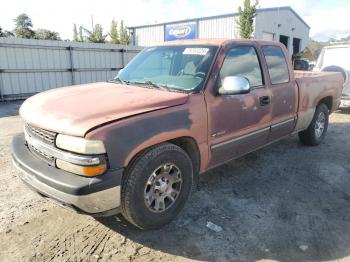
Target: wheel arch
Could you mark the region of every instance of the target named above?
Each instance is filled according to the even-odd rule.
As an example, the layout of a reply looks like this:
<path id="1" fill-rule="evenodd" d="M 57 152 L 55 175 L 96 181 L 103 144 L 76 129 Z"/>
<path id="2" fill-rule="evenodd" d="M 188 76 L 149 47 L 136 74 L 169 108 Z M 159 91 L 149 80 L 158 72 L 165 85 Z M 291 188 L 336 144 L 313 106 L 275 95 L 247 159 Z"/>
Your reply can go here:
<path id="1" fill-rule="evenodd" d="M 333 105 L 333 97 L 331 96 L 327 96 L 323 98 L 318 102 L 317 106 L 321 104 L 325 104 L 328 107 L 329 111 L 332 111 Z"/>
<path id="2" fill-rule="evenodd" d="M 182 137 L 178 137 L 166 140 L 147 146 L 143 147 L 143 148 L 133 152 L 133 153 L 129 155 L 124 164 L 126 168 L 135 158 L 136 158 L 140 155 L 156 146 L 161 144 L 164 143 L 170 143 L 180 147 L 182 149 L 183 149 L 190 158 L 193 166 L 193 173 L 195 174 L 199 174 L 201 163 L 201 155 L 199 147 L 197 142 L 193 137 L 187 136 L 180 136 Z"/>
<path id="3" fill-rule="evenodd" d="M 179 137 L 165 142 L 168 142 L 176 145 L 183 149 L 188 155 L 192 161 L 193 169 L 194 174 L 198 174 L 200 170 L 201 160 L 199 148 L 197 142 L 191 137 Z"/>

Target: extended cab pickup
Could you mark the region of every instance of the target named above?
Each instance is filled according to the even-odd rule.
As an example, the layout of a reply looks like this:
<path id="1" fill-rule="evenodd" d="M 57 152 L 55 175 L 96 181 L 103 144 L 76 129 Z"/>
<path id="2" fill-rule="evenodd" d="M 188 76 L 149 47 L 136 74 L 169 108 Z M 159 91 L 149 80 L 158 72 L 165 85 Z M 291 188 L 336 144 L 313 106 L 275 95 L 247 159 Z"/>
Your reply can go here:
<path id="1" fill-rule="evenodd" d="M 339 106 L 343 84 L 343 79 L 340 73 L 293 72 L 285 47 L 278 42 L 215 39 L 168 42 L 164 45 L 147 48 L 140 53 L 110 82 L 83 85 L 60 88 L 38 94 L 26 100 L 19 111 L 24 121 L 24 133 L 13 137 L 13 160 L 16 167 L 20 169 L 23 181 L 40 193 L 78 211 L 95 215 L 110 215 L 120 212 L 133 224 L 143 229 L 160 227 L 173 219 L 183 207 L 199 174 L 294 133 L 298 133 L 302 144 L 317 145 L 324 139 L 327 130 L 329 114 Z"/>

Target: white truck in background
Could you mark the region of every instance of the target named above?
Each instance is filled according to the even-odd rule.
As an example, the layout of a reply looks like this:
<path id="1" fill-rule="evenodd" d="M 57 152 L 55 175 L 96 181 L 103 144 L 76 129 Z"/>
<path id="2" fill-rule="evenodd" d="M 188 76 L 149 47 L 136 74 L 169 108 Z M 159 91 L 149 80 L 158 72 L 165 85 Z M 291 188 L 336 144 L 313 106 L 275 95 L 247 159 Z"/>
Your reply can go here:
<path id="1" fill-rule="evenodd" d="M 322 71 L 339 72 L 343 75 L 344 81 L 344 86 L 342 94 L 342 101 L 341 106 L 350 106 L 350 43 L 343 44 L 331 45 L 323 48 L 318 58 L 315 66 L 312 71 Z"/>

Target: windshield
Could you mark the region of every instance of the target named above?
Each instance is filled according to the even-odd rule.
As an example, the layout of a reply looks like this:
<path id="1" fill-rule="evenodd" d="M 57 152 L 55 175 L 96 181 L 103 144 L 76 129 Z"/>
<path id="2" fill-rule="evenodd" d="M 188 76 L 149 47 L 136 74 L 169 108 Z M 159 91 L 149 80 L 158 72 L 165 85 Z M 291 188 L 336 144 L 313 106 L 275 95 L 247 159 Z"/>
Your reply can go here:
<path id="1" fill-rule="evenodd" d="M 182 45 L 180 46 L 170 46 L 154 47 L 145 49 L 136 56 L 124 69 L 120 71 L 115 79 L 128 84 L 143 84 L 152 87 L 167 88 L 167 90 L 190 92 L 201 90 L 206 79 L 214 57 L 218 47 L 212 46 L 193 46 L 190 45 L 186 46 Z"/>

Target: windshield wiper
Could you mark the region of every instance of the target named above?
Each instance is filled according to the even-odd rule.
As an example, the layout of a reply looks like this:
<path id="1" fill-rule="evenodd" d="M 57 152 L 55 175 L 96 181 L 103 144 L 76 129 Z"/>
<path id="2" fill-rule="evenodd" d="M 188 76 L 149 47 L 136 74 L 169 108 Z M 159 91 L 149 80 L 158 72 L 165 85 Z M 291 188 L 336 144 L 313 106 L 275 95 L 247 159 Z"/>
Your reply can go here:
<path id="1" fill-rule="evenodd" d="M 131 83 L 129 81 L 125 81 L 121 79 L 118 77 L 114 78 L 113 80 L 109 80 L 108 82 L 113 83 L 117 82 L 128 85 Z"/>
<path id="2" fill-rule="evenodd" d="M 140 82 L 131 82 L 131 84 L 138 84 L 147 85 L 161 90 L 168 91 L 172 89 L 168 87 L 169 86 L 157 84 L 149 80 L 148 81 Z"/>

